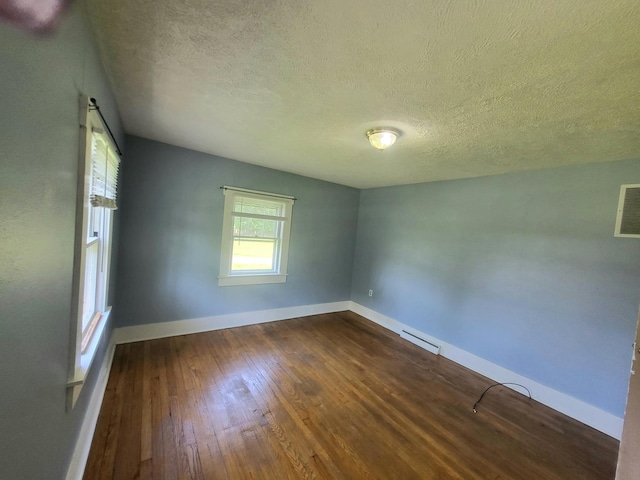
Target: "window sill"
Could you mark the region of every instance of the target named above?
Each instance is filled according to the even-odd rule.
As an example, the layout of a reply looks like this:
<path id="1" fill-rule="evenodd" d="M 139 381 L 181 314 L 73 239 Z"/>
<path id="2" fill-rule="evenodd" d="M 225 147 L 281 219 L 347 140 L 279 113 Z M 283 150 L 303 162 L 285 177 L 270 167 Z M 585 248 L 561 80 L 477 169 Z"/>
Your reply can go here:
<path id="1" fill-rule="evenodd" d="M 70 400 L 70 407 L 73 408 L 82 388 L 92 364 L 105 331 L 111 311 L 109 307 L 104 313 L 93 334 L 90 342 L 85 352 L 79 356 L 79 363 L 76 367 L 72 378 L 68 381 L 66 386 L 72 393 Z"/>
<path id="2" fill-rule="evenodd" d="M 219 277 L 218 286 L 251 285 L 285 283 L 287 275 L 285 274 L 264 274 L 260 275 L 237 275 L 233 276 Z"/>

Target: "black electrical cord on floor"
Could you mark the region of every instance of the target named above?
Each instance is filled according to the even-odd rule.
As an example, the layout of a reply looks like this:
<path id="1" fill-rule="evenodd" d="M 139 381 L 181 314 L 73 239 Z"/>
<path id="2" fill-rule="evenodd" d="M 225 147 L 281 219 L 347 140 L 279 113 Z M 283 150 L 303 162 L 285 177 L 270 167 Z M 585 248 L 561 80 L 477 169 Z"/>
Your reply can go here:
<path id="1" fill-rule="evenodd" d="M 504 383 L 496 383 L 486 388 L 474 405 L 472 411 L 473 409 L 473 413 L 477 413 L 477 408 L 479 404 L 487 392 L 494 387 L 498 386 L 513 385 L 521 387 L 527 391 L 530 400 L 532 397 L 531 393 L 528 388 L 520 384 L 511 382 L 506 382 Z"/>

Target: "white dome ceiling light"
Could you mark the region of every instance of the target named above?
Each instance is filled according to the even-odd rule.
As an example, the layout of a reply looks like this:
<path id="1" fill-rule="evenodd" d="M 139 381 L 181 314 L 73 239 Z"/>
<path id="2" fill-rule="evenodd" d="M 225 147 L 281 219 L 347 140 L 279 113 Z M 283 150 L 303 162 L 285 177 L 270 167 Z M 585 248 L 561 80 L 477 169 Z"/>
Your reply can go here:
<path id="1" fill-rule="evenodd" d="M 379 150 L 384 150 L 394 144 L 399 136 L 400 136 L 400 132 L 396 130 L 387 128 L 377 128 L 366 131 L 366 135 L 371 145 L 375 148 Z"/>

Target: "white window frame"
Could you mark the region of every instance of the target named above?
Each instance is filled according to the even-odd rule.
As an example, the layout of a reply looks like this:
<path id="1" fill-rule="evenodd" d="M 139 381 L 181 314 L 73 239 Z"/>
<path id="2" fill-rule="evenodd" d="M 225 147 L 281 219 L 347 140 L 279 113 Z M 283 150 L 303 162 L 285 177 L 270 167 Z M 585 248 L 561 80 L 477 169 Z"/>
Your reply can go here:
<path id="1" fill-rule="evenodd" d="M 245 189 L 227 186 L 223 186 L 224 200 L 224 207 L 220 263 L 219 286 L 253 285 L 262 284 L 285 283 L 287 278 L 287 273 L 292 211 L 295 198 L 290 196 Z M 253 218 L 264 218 L 276 220 L 282 223 L 281 235 L 279 243 L 279 248 L 275 255 L 274 261 L 275 265 L 273 270 L 267 272 L 253 271 L 236 272 L 232 271 L 232 261 L 234 234 L 233 230 L 234 218 L 240 214 L 232 211 L 237 197 L 260 199 L 279 202 L 284 206 L 284 217 L 270 217 L 243 213 L 241 216 Z"/>
<path id="2" fill-rule="evenodd" d="M 67 387 L 67 406 L 69 410 L 74 407 L 93 361 L 110 316 L 111 308 L 108 304 L 111 255 L 113 243 L 113 210 L 102 207 L 93 207 L 90 200 L 92 184 L 92 143 L 94 135 L 99 137 L 118 164 L 120 160 L 116 148 L 95 108 L 90 106 L 89 97 L 82 95 L 80 99 L 80 128 L 76 220 L 73 287 L 71 315 L 70 362 L 70 372 Z M 97 243 L 97 254 L 95 290 L 95 303 L 91 314 L 87 315 L 84 308 L 87 266 L 87 251 L 94 249 Z M 99 221 L 103 234 L 94 238 L 89 229 L 95 226 L 95 221 Z M 89 325 L 94 324 L 92 328 L 85 328 L 85 324 Z M 87 317 L 96 321 L 85 322 Z"/>

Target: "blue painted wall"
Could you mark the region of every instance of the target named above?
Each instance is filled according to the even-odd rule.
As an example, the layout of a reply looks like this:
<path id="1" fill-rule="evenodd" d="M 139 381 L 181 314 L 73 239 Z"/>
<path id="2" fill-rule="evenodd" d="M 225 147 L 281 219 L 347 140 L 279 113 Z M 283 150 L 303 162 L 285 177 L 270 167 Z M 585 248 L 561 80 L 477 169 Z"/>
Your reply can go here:
<path id="1" fill-rule="evenodd" d="M 640 183 L 640 160 L 633 160 L 463 180 L 366 190 L 361 193 L 358 231 L 353 275 L 352 300 L 524 376 L 622 417 L 624 412 L 631 354 L 640 297 L 640 239 L 613 238 L 620 184 Z M 373 298 L 367 296 L 368 289 L 374 289 Z"/>
<path id="2" fill-rule="evenodd" d="M 117 325 L 125 326 L 344 300 L 353 300 L 504 367 L 617 415 L 623 415 L 633 334 L 640 300 L 640 241 L 612 237 L 620 184 L 640 182 L 640 161 L 635 160 L 464 180 L 375 189 L 362 191 L 200 153 L 136 137 L 127 137 L 127 161 L 124 165 L 125 188 L 122 193 L 122 228 L 117 284 Z M 287 284 L 217 287 L 223 205 L 222 184 L 293 195 L 299 198 L 294 208 L 289 277 Z M 371 299 L 367 294 L 370 288 L 376 292 Z"/>
<path id="3" fill-rule="evenodd" d="M 56 479 L 64 477 L 87 405 L 87 397 L 96 381 L 94 368 L 73 412 L 65 412 L 66 387 L 68 373 L 70 322 L 79 131 L 78 121 L 79 95 L 84 92 L 98 99 L 108 120 L 116 132 L 121 131 L 114 100 L 106 81 L 83 13 L 84 3 L 77 1 L 54 36 L 35 37 L 0 23 L 0 163 L 0 391 L 0 477 L 8 479 Z M 104 344 L 95 361 L 100 365 L 105 349 Z"/>
<path id="4" fill-rule="evenodd" d="M 122 224 L 117 285 L 117 307 L 119 326 L 187 319 L 242 312 L 349 300 L 359 197 L 359 190 L 218 157 L 135 137 L 127 136 L 127 161 L 124 165 L 125 186 L 122 192 Z M 282 284 L 218 287 L 218 281 L 224 196 L 220 187 L 226 185 L 296 196 L 293 213 L 287 283 Z"/>

